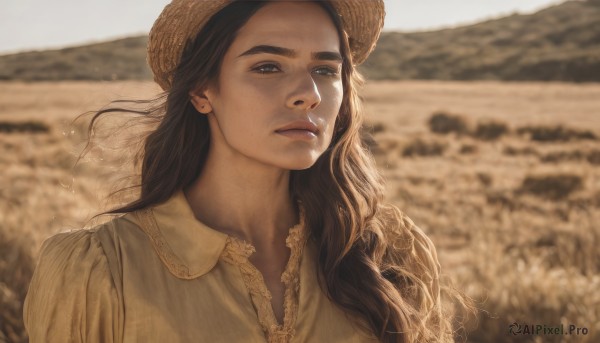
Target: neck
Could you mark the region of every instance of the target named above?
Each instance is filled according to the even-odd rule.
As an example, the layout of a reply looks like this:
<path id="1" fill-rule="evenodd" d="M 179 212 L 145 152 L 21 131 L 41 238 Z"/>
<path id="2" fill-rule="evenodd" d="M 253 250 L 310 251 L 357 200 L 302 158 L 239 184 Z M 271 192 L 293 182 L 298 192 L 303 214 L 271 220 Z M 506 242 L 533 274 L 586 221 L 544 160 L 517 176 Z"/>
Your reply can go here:
<path id="1" fill-rule="evenodd" d="M 289 188 L 290 171 L 277 168 L 254 162 L 245 161 L 235 158 L 209 153 L 203 171 L 194 184 L 184 191 L 188 202 L 197 219 L 213 229 L 245 240 L 253 245 L 258 250 L 271 250 L 284 245 L 290 228 L 299 222 L 298 214 L 295 205 L 290 197 Z"/>

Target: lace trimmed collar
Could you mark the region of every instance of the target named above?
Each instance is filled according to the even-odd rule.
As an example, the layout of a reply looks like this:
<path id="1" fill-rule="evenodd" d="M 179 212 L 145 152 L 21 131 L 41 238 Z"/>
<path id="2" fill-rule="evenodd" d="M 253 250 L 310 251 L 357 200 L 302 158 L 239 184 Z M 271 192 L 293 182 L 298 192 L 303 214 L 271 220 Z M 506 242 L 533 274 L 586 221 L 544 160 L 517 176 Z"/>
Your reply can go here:
<path id="1" fill-rule="evenodd" d="M 137 211 L 132 214 L 138 223 L 140 228 L 146 233 L 162 262 L 173 275 L 182 279 L 193 279 L 208 273 L 217 263 L 227 246 L 227 251 L 236 253 L 234 255 L 246 258 L 256 250 L 251 244 L 211 228 L 196 219 L 183 192 L 180 191 L 165 203 L 152 208 Z M 300 205 L 300 223 L 291 228 L 287 237 L 286 244 L 290 249 L 298 251 L 305 241 L 304 209 Z"/>

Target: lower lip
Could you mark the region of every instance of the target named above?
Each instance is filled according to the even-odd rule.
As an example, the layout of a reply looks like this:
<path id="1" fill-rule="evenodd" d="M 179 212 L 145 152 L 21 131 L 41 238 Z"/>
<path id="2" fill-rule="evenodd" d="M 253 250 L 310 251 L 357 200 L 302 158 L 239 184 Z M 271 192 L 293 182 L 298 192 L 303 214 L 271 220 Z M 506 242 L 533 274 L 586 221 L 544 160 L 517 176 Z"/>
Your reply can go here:
<path id="1" fill-rule="evenodd" d="M 277 133 L 288 137 L 293 139 L 310 140 L 317 138 L 316 134 L 308 130 L 292 129 L 294 130 L 277 131 Z"/>

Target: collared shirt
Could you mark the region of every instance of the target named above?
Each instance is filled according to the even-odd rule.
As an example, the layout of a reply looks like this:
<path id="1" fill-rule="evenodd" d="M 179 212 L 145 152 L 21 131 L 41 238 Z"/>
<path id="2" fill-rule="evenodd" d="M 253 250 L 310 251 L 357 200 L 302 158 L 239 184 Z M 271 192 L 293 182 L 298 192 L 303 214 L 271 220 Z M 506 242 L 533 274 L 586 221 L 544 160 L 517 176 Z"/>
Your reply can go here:
<path id="1" fill-rule="evenodd" d="M 271 304 L 271 296 L 259 271 L 247 259 L 255 251 L 251 245 L 241 240 L 210 228 L 196 219 L 183 193 L 179 192 L 164 204 L 125 215 L 95 228 L 58 234 L 44 242 L 24 306 L 24 322 L 32 343 L 41 342 L 374 342 L 374 336 L 329 300 L 317 282 L 316 245 L 309 239 L 302 212 L 300 223 L 290 229 L 286 242 L 292 253 L 281 278 L 285 286 L 283 323 L 277 323 Z"/>

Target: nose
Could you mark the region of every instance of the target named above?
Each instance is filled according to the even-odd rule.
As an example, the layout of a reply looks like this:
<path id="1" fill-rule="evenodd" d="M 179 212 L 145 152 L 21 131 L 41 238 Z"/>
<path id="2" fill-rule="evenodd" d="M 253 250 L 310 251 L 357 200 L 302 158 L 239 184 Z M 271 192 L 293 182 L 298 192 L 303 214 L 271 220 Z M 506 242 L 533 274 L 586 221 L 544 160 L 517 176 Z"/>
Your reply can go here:
<path id="1" fill-rule="evenodd" d="M 297 85 L 287 99 L 286 104 L 290 109 L 300 109 L 304 111 L 308 111 L 314 109 L 319 105 L 321 101 L 321 97 L 318 88 L 311 75 L 302 75 L 301 79 L 299 80 Z"/>

